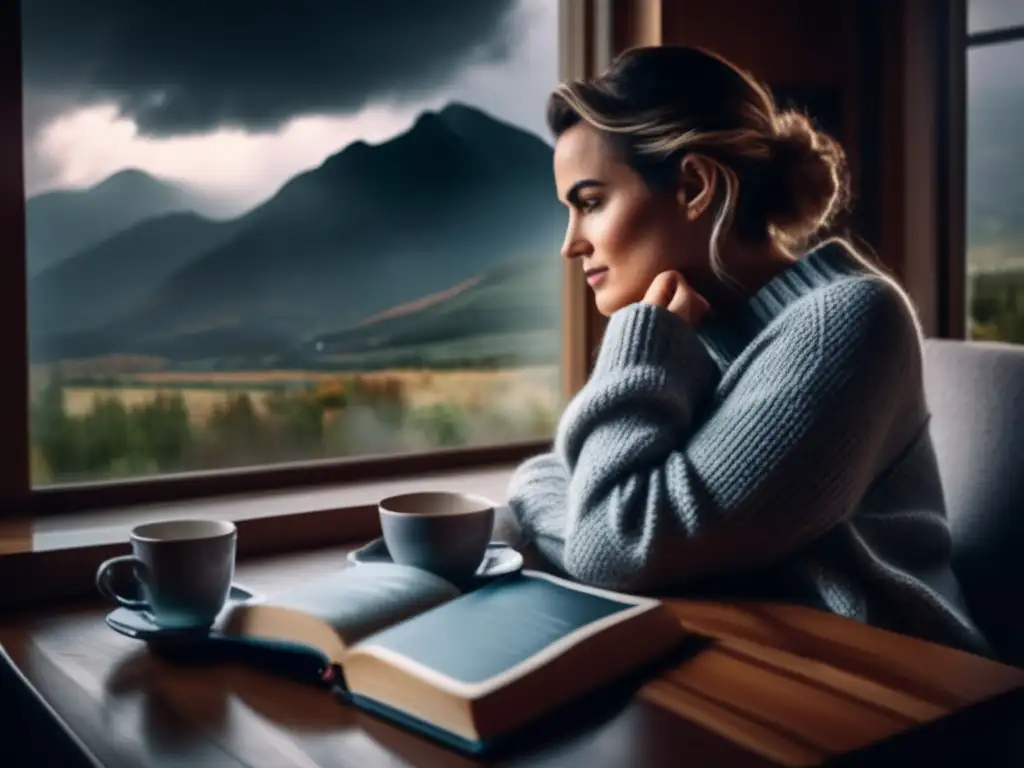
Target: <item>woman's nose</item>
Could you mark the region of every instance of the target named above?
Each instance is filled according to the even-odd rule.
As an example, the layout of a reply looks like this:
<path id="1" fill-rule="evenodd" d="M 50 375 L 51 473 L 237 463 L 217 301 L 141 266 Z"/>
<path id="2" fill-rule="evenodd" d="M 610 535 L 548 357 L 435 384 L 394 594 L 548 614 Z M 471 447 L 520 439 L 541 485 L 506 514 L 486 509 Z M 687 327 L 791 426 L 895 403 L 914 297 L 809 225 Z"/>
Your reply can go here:
<path id="1" fill-rule="evenodd" d="M 562 257 L 568 260 L 580 257 L 583 253 L 583 244 L 574 226 L 570 226 L 567 230 L 560 252 Z"/>
<path id="2" fill-rule="evenodd" d="M 566 238 L 560 250 L 560 253 L 563 259 L 571 260 L 574 256 L 572 249 L 571 242 L 568 238 Z"/>

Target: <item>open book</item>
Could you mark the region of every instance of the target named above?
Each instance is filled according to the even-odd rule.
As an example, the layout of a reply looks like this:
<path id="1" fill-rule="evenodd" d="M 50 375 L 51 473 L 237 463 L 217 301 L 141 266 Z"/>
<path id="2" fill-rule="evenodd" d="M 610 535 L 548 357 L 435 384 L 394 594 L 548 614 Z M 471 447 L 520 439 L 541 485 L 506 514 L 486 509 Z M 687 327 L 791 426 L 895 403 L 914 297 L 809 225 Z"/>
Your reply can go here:
<path id="1" fill-rule="evenodd" d="M 686 632 L 660 601 L 594 589 L 533 570 L 497 580 L 464 595 L 448 582 L 427 572 L 405 566 L 367 563 L 339 571 L 254 604 L 234 606 L 220 629 L 228 637 L 280 642 L 309 648 L 343 671 L 339 692 L 348 702 L 472 753 L 481 753 L 510 733 L 552 709 L 672 651 L 686 638 Z"/>

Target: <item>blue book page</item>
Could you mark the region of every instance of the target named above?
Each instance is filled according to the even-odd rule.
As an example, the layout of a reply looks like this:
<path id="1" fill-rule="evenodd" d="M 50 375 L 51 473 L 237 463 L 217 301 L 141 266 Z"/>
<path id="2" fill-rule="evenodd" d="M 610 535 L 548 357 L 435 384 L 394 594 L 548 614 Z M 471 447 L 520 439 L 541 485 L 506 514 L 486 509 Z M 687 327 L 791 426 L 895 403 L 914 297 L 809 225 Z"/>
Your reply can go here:
<path id="1" fill-rule="evenodd" d="M 469 684 L 485 681 L 524 662 L 556 641 L 598 620 L 635 608 L 636 603 L 615 600 L 555 583 L 544 578 L 524 575 L 519 577 L 501 580 L 369 637 L 361 644 L 382 648 L 406 657 L 453 679 Z"/>
<path id="2" fill-rule="evenodd" d="M 265 604 L 283 607 L 313 616 L 331 625 L 347 643 L 354 643 L 366 636 L 459 596 L 461 592 L 447 581 L 428 572 L 409 567 L 392 564 L 365 563 L 352 567 L 346 567 L 268 596 Z"/>

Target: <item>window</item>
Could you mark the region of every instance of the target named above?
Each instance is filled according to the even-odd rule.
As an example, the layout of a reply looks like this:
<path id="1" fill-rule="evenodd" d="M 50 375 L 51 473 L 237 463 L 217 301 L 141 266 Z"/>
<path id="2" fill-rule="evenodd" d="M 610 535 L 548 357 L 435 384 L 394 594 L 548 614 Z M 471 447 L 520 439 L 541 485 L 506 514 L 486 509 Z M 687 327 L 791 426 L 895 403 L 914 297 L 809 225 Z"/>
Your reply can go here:
<path id="1" fill-rule="evenodd" d="M 969 0 L 967 68 L 967 253 L 968 335 L 975 339 L 1024 343 L 1024 184 L 1024 140 L 1021 135 L 1021 123 L 1024 118 L 1024 5 L 1006 0 Z"/>
<path id="2" fill-rule="evenodd" d="M 561 266 L 557 253 L 566 222 L 551 181 L 551 145 L 543 125 L 545 97 L 559 75 L 559 4 L 550 0 L 473 0 L 426 3 L 319 3 L 288 11 L 271 2 L 250 2 L 237 17 L 175 0 L 151 0 L 133 7 L 76 0 L 33 0 L 22 4 L 31 478 L 33 487 L 357 456 L 407 453 L 548 437 L 560 408 Z"/>

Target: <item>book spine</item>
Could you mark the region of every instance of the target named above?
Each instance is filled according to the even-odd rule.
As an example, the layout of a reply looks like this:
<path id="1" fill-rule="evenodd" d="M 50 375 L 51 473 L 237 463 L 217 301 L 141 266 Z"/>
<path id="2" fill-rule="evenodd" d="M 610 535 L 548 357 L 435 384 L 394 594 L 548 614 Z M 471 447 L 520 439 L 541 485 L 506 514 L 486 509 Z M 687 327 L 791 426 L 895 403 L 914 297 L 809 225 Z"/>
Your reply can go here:
<path id="1" fill-rule="evenodd" d="M 489 752 L 494 745 L 489 742 L 480 740 L 469 740 L 434 725 L 430 723 L 370 698 L 346 690 L 342 692 L 336 692 L 340 699 L 350 705 L 423 736 L 427 737 L 443 745 L 472 756 L 480 756 Z"/>
<path id="2" fill-rule="evenodd" d="M 249 665 L 305 683 L 328 689 L 336 685 L 338 679 L 344 679 L 337 665 L 331 664 L 325 656 L 303 645 L 273 640 L 265 640 L 253 638 L 236 638 L 227 636 L 219 638 L 219 644 L 225 657 L 233 661 Z"/>

